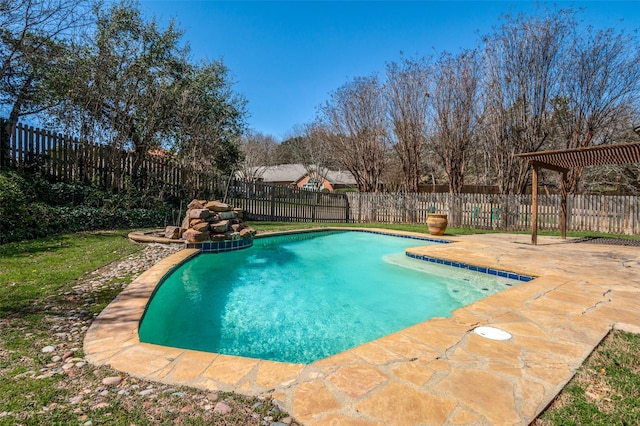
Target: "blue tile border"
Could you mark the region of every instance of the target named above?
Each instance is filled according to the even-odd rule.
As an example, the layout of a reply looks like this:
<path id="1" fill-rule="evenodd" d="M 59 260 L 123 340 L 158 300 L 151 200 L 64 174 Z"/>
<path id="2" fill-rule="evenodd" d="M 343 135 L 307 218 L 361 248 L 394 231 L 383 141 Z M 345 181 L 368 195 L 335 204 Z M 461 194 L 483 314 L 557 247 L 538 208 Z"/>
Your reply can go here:
<path id="1" fill-rule="evenodd" d="M 415 253 L 405 252 L 408 257 L 433 263 L 445 265 L 487 274 L 507 278 L 524 282 L 529 282 L 537 277 L 527 275 L 512 273 L 514 272 L 504 271 L 492 268 L 482 267 L 459 262 L 454 262 L 433 257 L 414 254 Z"/>
<path id="2" fill-rule="evenodd" d="M 186 243 L 186 249 L 197 249 L 204 253 L 218 253 L 238 250 L 250 247 L 253 245 L 253 238 L 248 238 L 246 239 L 235 240 L 215 241 L 210 241 L 199 243 Z"/>

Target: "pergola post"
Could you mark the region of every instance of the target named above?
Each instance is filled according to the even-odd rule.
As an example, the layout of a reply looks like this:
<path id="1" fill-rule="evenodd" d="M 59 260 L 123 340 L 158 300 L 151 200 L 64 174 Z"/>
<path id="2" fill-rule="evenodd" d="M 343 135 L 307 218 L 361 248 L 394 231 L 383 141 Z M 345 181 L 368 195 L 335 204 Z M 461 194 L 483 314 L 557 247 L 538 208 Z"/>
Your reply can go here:
<path id="1" fill-rule="evenodd" d="M 531 221 L 532 231 L 532 244 L 537 246 L 537 232 L 538 210 L 538 166 L 535 164 L 533 164 L 532 179 L 532 217 Z"/>
<path id="2" fill-rule="evenodd" d="M 561 200 L 560 216 L 561 236 L 562 239 L 566 239 L 567 217 L 567 173 L 565 170 L 562 174 Z"/>

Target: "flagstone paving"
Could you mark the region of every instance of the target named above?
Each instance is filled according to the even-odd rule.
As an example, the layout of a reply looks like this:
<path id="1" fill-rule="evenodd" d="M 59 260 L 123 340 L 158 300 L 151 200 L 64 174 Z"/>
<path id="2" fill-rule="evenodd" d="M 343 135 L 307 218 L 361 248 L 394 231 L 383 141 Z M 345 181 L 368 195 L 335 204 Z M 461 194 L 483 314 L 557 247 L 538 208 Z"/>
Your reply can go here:
<path id="1" fill-rule="evenodd" d="M 584 244 L 552 237 L 539 237 L 537 247 L 530 244 L 528 235 L 486 234 L 447 238 L 455 243 L 423 246 L 410 249 L 411 253 L 538 277 L 459 309 L 449 318 L 435 318 L 309 365 L 283 363 L 158 346 L 139 342 L 137 328 L 147 300 L 164 274 L 197 252 L 193 250 L 183 250 L 163 260 L 130 284 L 96 319 L 86 335 L 84 347 L 87 360 L 97 365 L 106 365 L 141 378 L 172 384 L 182 384 L 210 390 L 232 391 L 252 395 L 269 394 L 298 421 L 306 425 L 461 425 L 466 424 L 527 425 L 544 409 L 571 378 L 583 361 L 614 326 L 636 332 L 640 331 L 640 250 L 636 247 Z M 490 340 L 470 332 L 479 325 L 490 325 L 508 331 L 513 337 L 504 341 Z"/>

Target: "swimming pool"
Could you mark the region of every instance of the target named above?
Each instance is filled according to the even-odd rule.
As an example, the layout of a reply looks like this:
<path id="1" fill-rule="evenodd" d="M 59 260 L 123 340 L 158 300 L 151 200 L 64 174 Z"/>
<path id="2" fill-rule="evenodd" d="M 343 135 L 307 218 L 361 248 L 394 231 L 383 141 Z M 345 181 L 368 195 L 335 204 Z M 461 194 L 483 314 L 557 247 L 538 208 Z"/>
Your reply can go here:
<path id="1" fill-rule="evenodd" d="M 434 243 L 428 241 L 354 231 L 318 232 L 256 239 L 253 248 L 218 254 L 201 254 L 181 266 L 163 280 L 149 303 L 139 328 L 140 341 L 161 345 L 256 358 L 297 363 L 309 363 L 437 316 L 449 316 L 452 310 L 516 284 L 514 280 L 409 258 L 404 254 L 405 248 Z"/>

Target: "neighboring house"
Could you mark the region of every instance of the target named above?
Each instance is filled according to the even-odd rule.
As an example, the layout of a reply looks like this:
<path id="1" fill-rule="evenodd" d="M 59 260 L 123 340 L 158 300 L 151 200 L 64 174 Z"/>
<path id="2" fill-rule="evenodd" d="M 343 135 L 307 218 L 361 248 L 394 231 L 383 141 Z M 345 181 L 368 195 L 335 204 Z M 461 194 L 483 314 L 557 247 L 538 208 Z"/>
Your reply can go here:
<path id="1" fill-rule="evenodd" d="M 308 172 L 304 165 L 300 164 L 284 164 L 276 166 L 260 167 L 256 168 L 256 180 L 280 186 L 295 186 L 302 189 L 309 190 L 316 190 L 320 191 L 325 190 L 332 192 L 336 189 L 345 188 L 352 188 L 356 187 L 356 182 L 353 176 L 350 172 L 338 171 L 333 171 L 329 170 L 324 177 Z"/>

